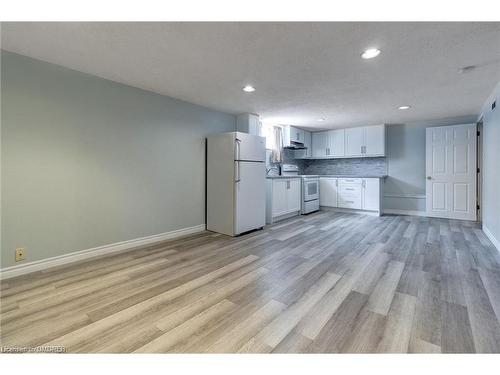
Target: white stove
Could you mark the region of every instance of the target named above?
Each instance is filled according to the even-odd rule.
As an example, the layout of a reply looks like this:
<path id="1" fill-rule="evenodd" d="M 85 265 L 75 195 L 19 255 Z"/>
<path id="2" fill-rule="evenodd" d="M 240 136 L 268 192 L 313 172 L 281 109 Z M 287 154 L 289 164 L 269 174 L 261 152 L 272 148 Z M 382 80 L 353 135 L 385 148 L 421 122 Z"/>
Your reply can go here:
<path id="1" fill-rule="evenodd" d="M 299 169 L 297 165 L 287 164 L 283 164 L 281 167 L 281 175 L 286 176 L 300 176 L 302 181 L 301 188 L 301 213 L 306 214 L 320 210 L 319 209 L 319 176 L 315 175 L 299 175 Z"/>

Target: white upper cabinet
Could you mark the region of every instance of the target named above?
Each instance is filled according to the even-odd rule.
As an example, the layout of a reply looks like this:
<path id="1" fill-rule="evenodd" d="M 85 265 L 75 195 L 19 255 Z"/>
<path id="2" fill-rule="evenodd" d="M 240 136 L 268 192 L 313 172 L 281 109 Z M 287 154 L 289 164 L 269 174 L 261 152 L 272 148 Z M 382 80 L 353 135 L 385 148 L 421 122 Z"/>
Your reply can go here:
<path id="1" fill-rule="evenodd" d="M 311 157 L 312 155 L 312 136 L 311 132 L 306 131 L 302 131 L 304 132 L 304 145 L 306 148 L 304 151 L 304 157 Z"/>
<path id="2" fill-rule="evenodd" d="M 292 142 L 298 142 L 303 143 L 308 149 L 304 152 L 304 157 L 321 158 L 367 157 L 385 156 L 385 125 L 375 125 L 377 126 L 360 127 L 317 132 L 311 133 L 290 126 L 284 137 L 285 143 L 286 147 Z"/>
<path id="3" fill-rule="evenodd" d="M 385 156 L 385 125 L 378 125 L 376 126 L 363 127 L 355 128 L 345 129 L 345 155 L 352 157 L 379 156 Z"/>
<path id="4" fill-rule="evenodd" d="M 316 132 L 312 134 L 312 147 L 313 149 L 312 156 L 317 157 L 344 157 L 344 128 L 339 130 L 334 130 L 328 131 Z"/>
<path id="5" fill-rule="evenodd" d="M 327 156 L 337 157 L 341 157 L 345 156 L 345 141 L 344 143 L 345 135 L 345 129 L 340 129 L 338 130 L 332 130 L 327 132 L 328 141 L 327 152 Z"/>
<path id="6" fill-rule="evenodd" d="M 291 126 L 289 127 L 290 131 L 290 141 L 293 142 L 303 143 L 304 141 L 304 139 L 303 130 Z"/>
<path id="7" fill-rule="evenodd" d="M 327 131 L 323 131 L 321 132 L 314 132 L 312 135 L 312 156 L 315 157 L 327 157 L 328 133 Z"/>
<path id="8" fill-rule="evenodd" d="M 364 136 L 365 132 L 363 127 L 359 127 L 357 128 L 353 128 L 345 129 L 345 156 L 353 156 L 351 157 L 359 156 L 363 156 L 364 142 Z"/>
<path id="9" fill-rule="evenodd" d="M 262 134 L 262 126 L 258 115 L 254 114 L 244 113 L 246 114 L 241 114 L 237 116 L 236 123 L 236 131 L 261 136 Z"/>
<path id="10" fill-rule="evenodd" d="M 365 127 L 365 143 L 364 156 L 385 156 L 385 125 L 379 125 L 377 126 L 373 126 Z"/>
<path id="11" fill-rule="evenodd" d="M 283 129 L 283 142 L 285 147 L 293 146 L 297 143 L 302 143 L 302 145 L 305 141 L 306 135 L 307 132 L 301 129 L 291 126 L 284 126 Z"/>

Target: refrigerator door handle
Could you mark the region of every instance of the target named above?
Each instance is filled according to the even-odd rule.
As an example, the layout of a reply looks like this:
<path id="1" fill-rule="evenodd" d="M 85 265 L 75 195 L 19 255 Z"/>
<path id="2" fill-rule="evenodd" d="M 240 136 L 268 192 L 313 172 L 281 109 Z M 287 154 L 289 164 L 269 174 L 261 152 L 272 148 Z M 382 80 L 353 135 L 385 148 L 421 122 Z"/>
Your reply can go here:
<path id="1" fill-rule="evenodd" d="M 240 172 L 239 161 L 235 161 L 235 183 L 237 183 L 241 181 L 240 174 Z"/>
<path id="2" fill-rule="evenodd" d="M 236 160 L 240 160 L 241 156 L 241 140 L 237 138 L 235 138 L 235 158 Z"/>

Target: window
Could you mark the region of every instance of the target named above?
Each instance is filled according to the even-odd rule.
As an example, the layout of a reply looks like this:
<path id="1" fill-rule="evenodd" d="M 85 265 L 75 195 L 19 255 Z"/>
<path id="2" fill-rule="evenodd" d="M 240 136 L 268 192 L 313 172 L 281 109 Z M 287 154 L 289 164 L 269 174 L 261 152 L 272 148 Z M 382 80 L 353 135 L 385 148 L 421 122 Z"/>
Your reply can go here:
<path id="1" fill-rule="evenodd" d="M 267 123 L 262 123 L 262 131 L 261 129 L 262 134 L 261 135 L 266 138 L 266 149 L 273 149 L 274 145 L 274 132 L 273 127 L 274 129 L 275 124 Z"/>

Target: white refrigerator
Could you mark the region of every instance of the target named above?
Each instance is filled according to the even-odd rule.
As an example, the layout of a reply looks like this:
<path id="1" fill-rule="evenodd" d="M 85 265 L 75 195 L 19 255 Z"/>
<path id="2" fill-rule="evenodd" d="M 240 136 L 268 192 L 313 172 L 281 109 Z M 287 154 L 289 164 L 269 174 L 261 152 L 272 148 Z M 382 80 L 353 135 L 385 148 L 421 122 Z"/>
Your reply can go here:
<path id="1" fill-rule="evenodd" d="M 232 132 L 213 135 L 207 138 L 207 230 L 234 236 L 256 229 L 264 227 L 265 223 L 266 193 L 265 138 L 240 132 Z"/>

